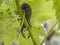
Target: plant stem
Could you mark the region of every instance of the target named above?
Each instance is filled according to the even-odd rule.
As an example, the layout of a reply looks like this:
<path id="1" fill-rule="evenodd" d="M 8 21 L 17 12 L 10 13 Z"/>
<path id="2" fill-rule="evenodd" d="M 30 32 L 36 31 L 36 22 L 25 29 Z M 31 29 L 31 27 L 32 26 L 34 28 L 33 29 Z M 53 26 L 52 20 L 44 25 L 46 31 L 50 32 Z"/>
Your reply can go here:
<path id="1" fill-rule="evenodd" d="M 47 35 L 44 39 L 40 45 L 44 45 L 43 44 L 46 40 L 49 35 L 50 35 L 53 30 L 53 29 L 56 25 L 58 22 L 56 20 L 56 23 L 52 26 Z"/>

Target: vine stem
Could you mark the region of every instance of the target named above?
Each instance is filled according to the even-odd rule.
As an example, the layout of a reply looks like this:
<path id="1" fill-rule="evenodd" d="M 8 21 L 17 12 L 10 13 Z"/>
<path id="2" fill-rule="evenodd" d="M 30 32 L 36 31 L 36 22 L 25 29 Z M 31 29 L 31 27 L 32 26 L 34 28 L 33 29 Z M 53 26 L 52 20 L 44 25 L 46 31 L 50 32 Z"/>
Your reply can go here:
<path id="1" fill-rule="evenodd" d="M 54 25 L 53 23 L 53 25 L 49 31 L 47 35 L 44 39 L 40 45 L 44 45 L 43 44 L 46 40 L 49 35 L 50 35 L 53 30 L 53 29 L 56 25 L 58 22 L 57 20 Z"/>
<path id="2" fill-rule="evenodd" d="M 18 0 L 15 0 L 16 6 L 17 7 L 17 11 L 20 17 L 23 19 L 22 17 L 24 17 L 24 21 L 23 22 L 27 28 L 30 36 L 32 40 L 34 45 L 38 45 L 37 44 L 34 38 L 33 37 L 31 30 L 31 28 L 29 26 L 25 17 L 25 14 L 23 14 L 21 8 Z M 21 26 L 22 26 L 22 25 L 21 24 Z"/>

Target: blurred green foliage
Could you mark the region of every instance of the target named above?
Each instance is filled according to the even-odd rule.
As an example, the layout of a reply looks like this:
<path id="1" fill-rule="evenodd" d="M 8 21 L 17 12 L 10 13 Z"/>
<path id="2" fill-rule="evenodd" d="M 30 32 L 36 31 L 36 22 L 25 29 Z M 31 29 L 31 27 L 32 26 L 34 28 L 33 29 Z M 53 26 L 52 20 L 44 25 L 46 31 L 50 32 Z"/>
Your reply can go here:
<path id="1" fill-rule="evenodd" d="M 19 34 L 18 38 L 17 38 L 17 30 L 19 30 L 20 29 L 20 22 L 17 21 L 17 16 L 19 18 L 19 16 L 15 14 L 15 12 L 14 11 L 16 11 L 16 4 L 15 4 L 15 0 L 0 0 L 0 41 L 5 40 L 5 45 L 9 45 L 12 44 L 14 41 L 17 41 L 19 43 L 19 45 L 33 45 L 32 40 L 31 39 L 25 39 L 21 36 L 21 34 Z M 58 13 L 60 13 L 59 9 L 60 10 L 60 5 L 59 5 L 60 4 L 60 1 L 57 0 L 56 2 L 54 2 L 54 5 L 53 5 L 53 1 L 51 0 L 46 1 L 46 0 L 19 0 L 21 5 L 22 3 L 28 3 L 31 7 L 32 8 L 31 25 L 32 25 L 32 30 L 31 31 L 32 31 L 32 33 L 35 40 L 35 39 L 38 45 L 40 44 L 40 39 L 39 36 L 44 36 L 45 38 L 46 34 L 43 28 L 41 25 L 42 23 L 44 23 L 46 20 L 52 20 L 55 19 L 57 17 L 60 20 L 59 18 L 60 16 L 59 16 L 60 14 L 56 14 L 56 16 L 55 15 L 56 12 L 55 12 L 55 9 L 53 9 L 53 6 L 55 6 L 54 8 L 56 8 Z M 56 6 L 56 5 L 58 5 Z M 59 2 L 59 3 L 58 2 Z M 58 4 L 57 3 L 58 3 Z M 58 15 L 58 16 L 57 16 Z M 35 27 L 35 28 L 34 28 Z"/>

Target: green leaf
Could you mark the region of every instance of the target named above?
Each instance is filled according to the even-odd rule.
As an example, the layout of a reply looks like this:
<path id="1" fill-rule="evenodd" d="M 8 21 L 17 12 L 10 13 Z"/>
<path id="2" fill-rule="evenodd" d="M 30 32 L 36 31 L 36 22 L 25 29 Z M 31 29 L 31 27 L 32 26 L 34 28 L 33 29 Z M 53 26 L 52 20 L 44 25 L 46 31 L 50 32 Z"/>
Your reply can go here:
<path id="1" fill-rule="evenodd" d="M 0 7 L 1 5 L 3 1 L 4 0 L 0 0 Z"/>
<path id="2" fill-rule="evenodd" d="M 55 15 L 58 20 L 59 25 L 58 29 L 60 29 L 60 0 L 54 0 L 54 7 L 56 10 L 56 14 Z"/>

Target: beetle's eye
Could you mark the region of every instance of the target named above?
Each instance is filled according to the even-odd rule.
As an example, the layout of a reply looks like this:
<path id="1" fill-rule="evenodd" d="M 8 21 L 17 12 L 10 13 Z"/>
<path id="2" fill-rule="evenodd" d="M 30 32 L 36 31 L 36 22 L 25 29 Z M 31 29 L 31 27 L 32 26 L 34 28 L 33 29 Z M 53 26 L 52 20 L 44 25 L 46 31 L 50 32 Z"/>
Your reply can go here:
<path id="1" fill-rule="evenodd" d="M 23 3 L 21 6 L 22 9 L 25 10 L 30 7 L 27 3 Z"/>
<path id="2" fill-rule="evenodd" d="M 25 6 L 23 6 L 23 10 L 27 9 L 27 7 Z"/>

